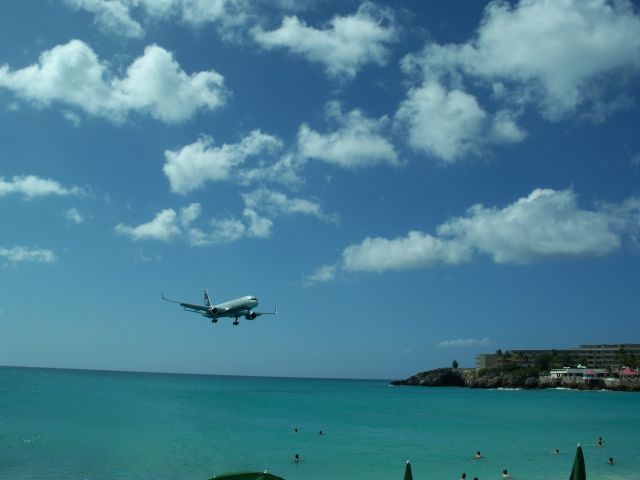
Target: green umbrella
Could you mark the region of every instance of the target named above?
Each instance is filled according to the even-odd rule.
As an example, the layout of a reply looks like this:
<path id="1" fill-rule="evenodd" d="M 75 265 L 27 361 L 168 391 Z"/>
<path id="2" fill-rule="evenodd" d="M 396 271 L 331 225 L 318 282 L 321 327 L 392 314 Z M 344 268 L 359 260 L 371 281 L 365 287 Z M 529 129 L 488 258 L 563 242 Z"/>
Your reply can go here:
<path id="1" fill-rule="evenodd" d="M 214 475 L 211 480 L 276 480 L 285 480 L 281 477 L 270 474 L 266 472 L 248 472 L 228 473 L 217 476 Z"/>
<path id="2" fill-rule="evenodd" d="M 405 470 L 404 476 L 404 480 L 413 480 L 412 471 L 410 461 L 407 460 Z"/>
<path id="3" fill-rule="evenodd" d="M 569 480 L 586 480 L 586 474 L 584 458 L 582 449 L 580 444 L 578 444 L 575 458 Z"/>

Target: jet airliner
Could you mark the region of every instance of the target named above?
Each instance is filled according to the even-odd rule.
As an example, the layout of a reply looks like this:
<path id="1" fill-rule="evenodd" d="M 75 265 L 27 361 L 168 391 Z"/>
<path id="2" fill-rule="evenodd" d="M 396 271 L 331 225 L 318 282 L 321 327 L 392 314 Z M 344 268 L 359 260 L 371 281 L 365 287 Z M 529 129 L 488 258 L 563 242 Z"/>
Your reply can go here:
<path id="1" fill-rule="evenodd" d="M 217 323 L 218 319 L 222 317 L 231 317 L 236 320 L 232 323 L 236 325 L 240 324 L 238 318 L 243 317 L 247 320 L 253 320 L 261 315 L 278 313 L 276 308 L 273 312 L 256 312 L 252 310 L 258 305 L 258 299 L 254 296 L 246 296 L 215 305 L 212 305 L 207 289 L 204 289 L 204 305 L 191 304 L 169 299 L 162 294 L 163 300 L 178 304 L 183 307 L 186 311 L 197 313 L 211 319 L 212 323 Z"/>

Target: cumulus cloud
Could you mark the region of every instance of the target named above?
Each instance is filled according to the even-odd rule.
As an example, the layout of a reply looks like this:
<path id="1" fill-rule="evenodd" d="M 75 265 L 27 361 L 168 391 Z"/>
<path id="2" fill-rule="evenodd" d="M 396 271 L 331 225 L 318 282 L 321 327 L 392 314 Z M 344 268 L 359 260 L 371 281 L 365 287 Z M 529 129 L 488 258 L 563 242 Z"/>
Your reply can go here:
<path id="1" fill-rule="evenodd" d="M 62 186 L 57 182 L 50 179 L 46 179 L 32 175 L 25 175 L 23 176 L 13 176 L 11 180 L 5 180 L 4 177 L 0 177 L 0 197 L 6 196 L 12 194 L 16 194 L 21 195 L 28 199 L 44 196 L 53 195 L 63 196 L 76 195 L 84 195 L 83 189 L 79 187 L 75 187 L 67 188 Z"/>
<path id="2" fill-rule="evenodd" d="M 317 203 L 301 198 L 290 198 L 280 192 L 264 189 L 259 190 L 241 195 L 245 207 L 240 218 L 228 214 L 215 217 L 205 222 L 199 221 L 202 214 L 202 206 L 198 203 L 193 203 L 177 211 L 171 208 L 165 209 L 156 214 L 151 221 L 136 226 L 132 226 L 121 223 L 115 226 L 115 233 L 129 237 L 133 241 L 152 240 L 167 242 L 182 241 L 192 246 L 206 246 L 234 242 L 244 238 L 267 238 L 272 235 L 274 224 L 273 218 L 294 215 L 309 215 L 325 221 L 337 221 L 337 216 L 325 213 Z"/>
<path id="3" fill-rule="evenodd" d="M 578 208 L 576 196 L 571 190 L 557 191 L 546 189 L 536 189 L 529 195 L 502 209 L 488 208 L 478 204 L 469 209 L 466 216 L 449 220 L 438 228 L 438 232 L 441 236 L 455 238 L 481 252 L 490 255 L 496 263 L 512 263 L 521 264 L 552 257 L 604 256 L 620 247 L 620 238 L 612 227 L 614 218 L 605 212 L 584 210 Z"/>
<path id="4" fill-rule="evenodd" d="M 150 239 L 168 242 L 179 236 L 181 232 L 179 225 L 179 218 L 177 213 L 172 209 L 165 209 L 160 212 L 149 222 L 133 227 L 122 224 L 116 225 L 115 229 L 116 233 L 127 236 L 134 240 L 146 240 Z"/>
<path id="5" fill-rule="evenodd" d="M 378 272 L 431 267 L 437 265 L 456 265 L 471 261 L 475 255 L 489 255 L 496 264 L 510 264 L 523 265 L 555 258 L 600 257 L 611 253 L 621 246 L 623 236 L 627 236 L 632 242 L 640 230 L 640 199 L 633 197 L 620 204 L 599 204 L 596 209 L 588 210 L 578 207 L 576 194 L 570 190 L 536 189 L 528 195 L 503 208 L 489 207 L 477 204 L 468 209 L 465 216 L 450 219 L 439 226 L 435 235 L 418 231 L 411 231 L 405 236 L 390 239 L 378 237 L 369 237 L 344 249 L 341 260 L 338 264 L 340 270 L 350 272 Z M 325 280 L 331 280 L 335 275 L 335 269 Z"/>
<path id="6" fill-rule="evenodd" d="M 263 133 L 259 130 L 254 130 L 237 144 L 224 144 L 219 147 L 214 146 L 213 138 L 206 136 L 201 138 L 195 142 L 176 151 L 169 150 L 165 151 L 166 162 L 163 169 L 170 182 L 171 191 L 184 195 L 203 186 L 206 181 L 222 181 L 229 180 L 232 175 L 240 175 L 237 171 L 244 163 L 247 158 L 265 153 L 273 153 L 281 148 L 281 142 L 275 137 Z"/>
<path id="7" fill-rule="evenodd" d="M 439 158 L 448 163 L 453 163 L 470 153 L 478 153 L 487 141 L 486 133 L 489 115 L 480 106 L 475 97 L 461 90 L 447 91 L 438 81 L 427 81 L 420 87 L 409 90 L 407 97 L 401 104 L 396 114 L 396 122 L 408 132 L 408 143 L 415 150 L 424 152 Z"/>
<path id="8" fill-rule="evenodd" d="M 75 9 L 85 11 L 93 15 L 96 26 L 105 33 L 130 38 L 140 38 L 146 35 L 145 25 L 152 22 L 167 21 L 178 21 L 188 26 L 198 28 L 212 23 L 225 40 L 229 40 L 241 37 L 239 30 L 251 21 L 255 21 L 261 16 L 263 4 L 276 8 L 282 8 L 288 11 L 300 8 L 293 2 L 271 0 L 267 1 L 249 0 L 65 0 L 65 4 Z"/>
<path id="9" fill-rule="evenodd" d="M 103 30 L 119 35 L 130 38 L 141 38 L 144 34 L 144 30 L 142 26 L 131 17 L 130 6 L 130 2 L 123 1 L 89 0 L 65 0 L 65 3 L 77 9 L 81 9 L 89 12 L 94 15 L 94 21 L 97 26 Z"/>
<path id="10" fill-rule="evenodd" d="M 364 2 L 354 14 L 345 16 L 334 16 L 325 28 L 320 29 L 309 26 L 296 16 L 286 16 L 277 30 L 266 31 L 259 27 L 254 28 L 253 33 L 254 40 L 267 49 L 283 48 L 312 62 L 322 64 L 328 76 L 348 80 L 354 78 L 358 71 L 368 64 L 384 65 L 388 62 L 389 50 L 388 45 L 396 40 L 398 32 L 393 15 L 390 10 L 379 7 L 369 2 Z"/>
<path id="11" fill-rule="evenodd" d="M 481 339 L 469 338 L 460 338 L 452 340 L 445 340 L 438 343 L 437 346 L 441 348 L 460 347 L 466 348 L 471 347 L 486 347 L 492 345 L 491 340 L 487 337 Z"/>
<path id="12" fill-rule="evenodd" d="M 304 278 L 303 283 L 304 286 L 312 286 L 319 283 L 323 283 L 328 282 L 334 279 L 337 273 L 339 268 L 339 264 L 333 264 L 331 265 L 324 265 L 319 267 L 310 275 Z"/>
<path id="13" fill-rule="evenodd" d="M 30 248 L 22 246 L 15 246 L 10 248 L 0 247 L 0 258 L 3 258 L 12 263 L 30 262 L 41 263 L 50 263 L 56 260 L 55 254 L 50 250 L 46 249 Z"/>
<path id="14" fill-rule="evenodd" d="M 13 91 L 16 96 L 39 106 L 47 106 L 58 103 L 67 108 L 76 108 L 90 115 L 106 118 L 113 121 L 121 121 L 132 113 L 144 114 L 167 123 L 181 122 L 190 118 L 199 110 L 214 110 L 226 103 L 227 95 L 222 75 L 212 70 L 188 74 L 182 69 L 173 57 L 172 53 L 156 45 L 147 46 L 143 55 L 132 62 L 121 79 L 109 72 L 109 63 L 100 60 L 90 47 L 80 40 L 73 40 L 66 44 L 57 46 L 41 54 L 38 63 L 18 70 L 11 70 L 7 64 L 0 66 L 0 86 Z"/>
<path id="15" fill-rule="evenodd" d="M 305 159 L 293 151 L 285 154 L 276 160 L 270 162 L 261 157 L 258 160 L 258 165 L 240 169 L 237 174 L 237 179 L 240 184 L 247 185 L 256 182 L 266 181 L 277 183 L 291 187 L 297 187 L 303 184 L 304 180 L 300 173 L 305 163 Z"/>
<path id="16" fill-rule="evenodd" d="M 76 224 L 79 224 L 84 222 L 84 218 L 82 216 L 76 208 L 71 208 L 65 211 L 65 219 L 66 217 L 67 221 L 72 222 Z"/>
<path id="17" fill-rule="evenodd" d="M 358 168 L 383 163 L 394 165 L 399 163 L 397 154 L 393 146 L 383 135 L 383 129 L 388 122 L 386 117 L 376 120 L 368 118 L 359 110 L 354 110 L 344 115 L 338 102 L 331 102 L 327 107 L 328 118 L 338 124 L 338 130 L 323 134 L 315 131 L 305 124 L 301 125 L 298 134 L 298 151 L 300 156 L 305 159 L 315 159 L 346 168 Z"/>
<path id="18" fill-rule="evenodd" d="M 241 195 L 247 208 L 253 210 L 260 210 L 266 212 L 272 216 L 299 214 L 313 216 L 319 219 L 327 221 L 336 221 L 338 218 L 336 214 L 326 214 L 318 203 L 302 198 L 290 198 L 284 193 L 264 188 L 263 188 Z"/>
<path id="19" fill-rule="evenodd" d="M 426 78 L 450 79 L 458 83 L 466 76 L 492 87 L 499 85 L 501 99 L 520 102 L 524 99 L 534 103 L 548 119 L 558 119 L 585 105 L 603 92 L 602 86 L 624 69 L 640 67 L 640 18 L 636 13 L 632 3 L 627 0 L 610 1 L 602 0 L 570 0 L 560 1 L 538 0 L 524 0 L 514 4 L 495 0 L 488 5 L 475 37 L 464 44 L 429 44 L 418 54 L 410 55 L 403 60 L 405 71 L 420 70 Z"/>
<path id="20" fill-rule="evenodd" d="M 271 235 L 273 225 L 273 221 L 267 218 L 261 216 L 254 210 L 250 208 L 245 208 L 242 215 L 249 220 L 248 231 L 251 237 L 265 238 Z"/>
<path id="21" fill-rule="evenodd" d="M 359 244 L 350 245 L 343 251 L 342 264 L 346 270 L 355 271 L 381 272 L 387 270 L 401 270 L 409 268 L 429 267 L 439 263 L 455 265 L 467 261 L 470 255 L 469 248 L 463 243 L 441 239 L 418 231 L 410 231 L 407 236 L 388 239 L 378 237 L 372 238 L 368 237 Z"/>

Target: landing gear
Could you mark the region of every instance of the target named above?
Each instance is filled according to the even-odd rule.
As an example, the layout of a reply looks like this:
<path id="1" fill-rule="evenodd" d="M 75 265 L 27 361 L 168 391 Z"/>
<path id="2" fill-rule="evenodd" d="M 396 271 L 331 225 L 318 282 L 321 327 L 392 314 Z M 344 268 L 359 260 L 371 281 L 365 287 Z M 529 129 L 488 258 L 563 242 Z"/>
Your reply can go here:
<path id="1" fill-rule="evenodd" d="M 213 318 L 212 321 L 212 323 L 217 323 L 218 319 L 217 318 Z"/>
<path id="2" fill-rule="evenodd" d="M 239 325 L 238 317 L 235 317 L 235 322 L 234 320 L 233 325 L 237 325 L 235 326 Z"/>

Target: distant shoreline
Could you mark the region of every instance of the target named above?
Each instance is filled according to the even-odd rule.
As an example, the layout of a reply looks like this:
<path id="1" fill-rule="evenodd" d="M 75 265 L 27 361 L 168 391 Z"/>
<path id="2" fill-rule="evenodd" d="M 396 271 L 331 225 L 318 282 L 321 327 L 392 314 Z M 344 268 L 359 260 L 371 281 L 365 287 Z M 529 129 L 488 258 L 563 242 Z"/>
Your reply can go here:
<path id="1" fill-rule="evenodd" d="M 527 389 L 525 390 L 563 388 L 573 390 L 605 390 L 635 392 L 640 392 L 640 382 L 602 379 L 601 378 L 586 380 L 581 379 L 553 378 L 546 376 L 528 376 L 498 371 L 485 371 L 481 374 L 475 369 L 464 369 L 441 368 L 418 373 L 403 380 L 396 380 L 389 383 L 395 386 L 450 387 L 459 387 L 489 389 Z"/>
<path id="2" fill-rule="evenodd" d="M 206 377 L 241 378 L 272 379 L 290 380 L 333 381 L 373 382 L 390 382 L 390 378 L 362 378 L 340 377 L 310 377 L 288 376 L 262 375 L 249 375 L 214 373 L 180 372 L 151 371 L 137 370 L 102 369 L 92 368 L 66 367 L 30 366 L 20 365 L 0 365 L 0 369 L 21 369 L 44 370 L 50 370 L 76 372 L 90 372 L 110 374 L 129 374 L 152 375 L 170 375 L 183 376 Z"/>

